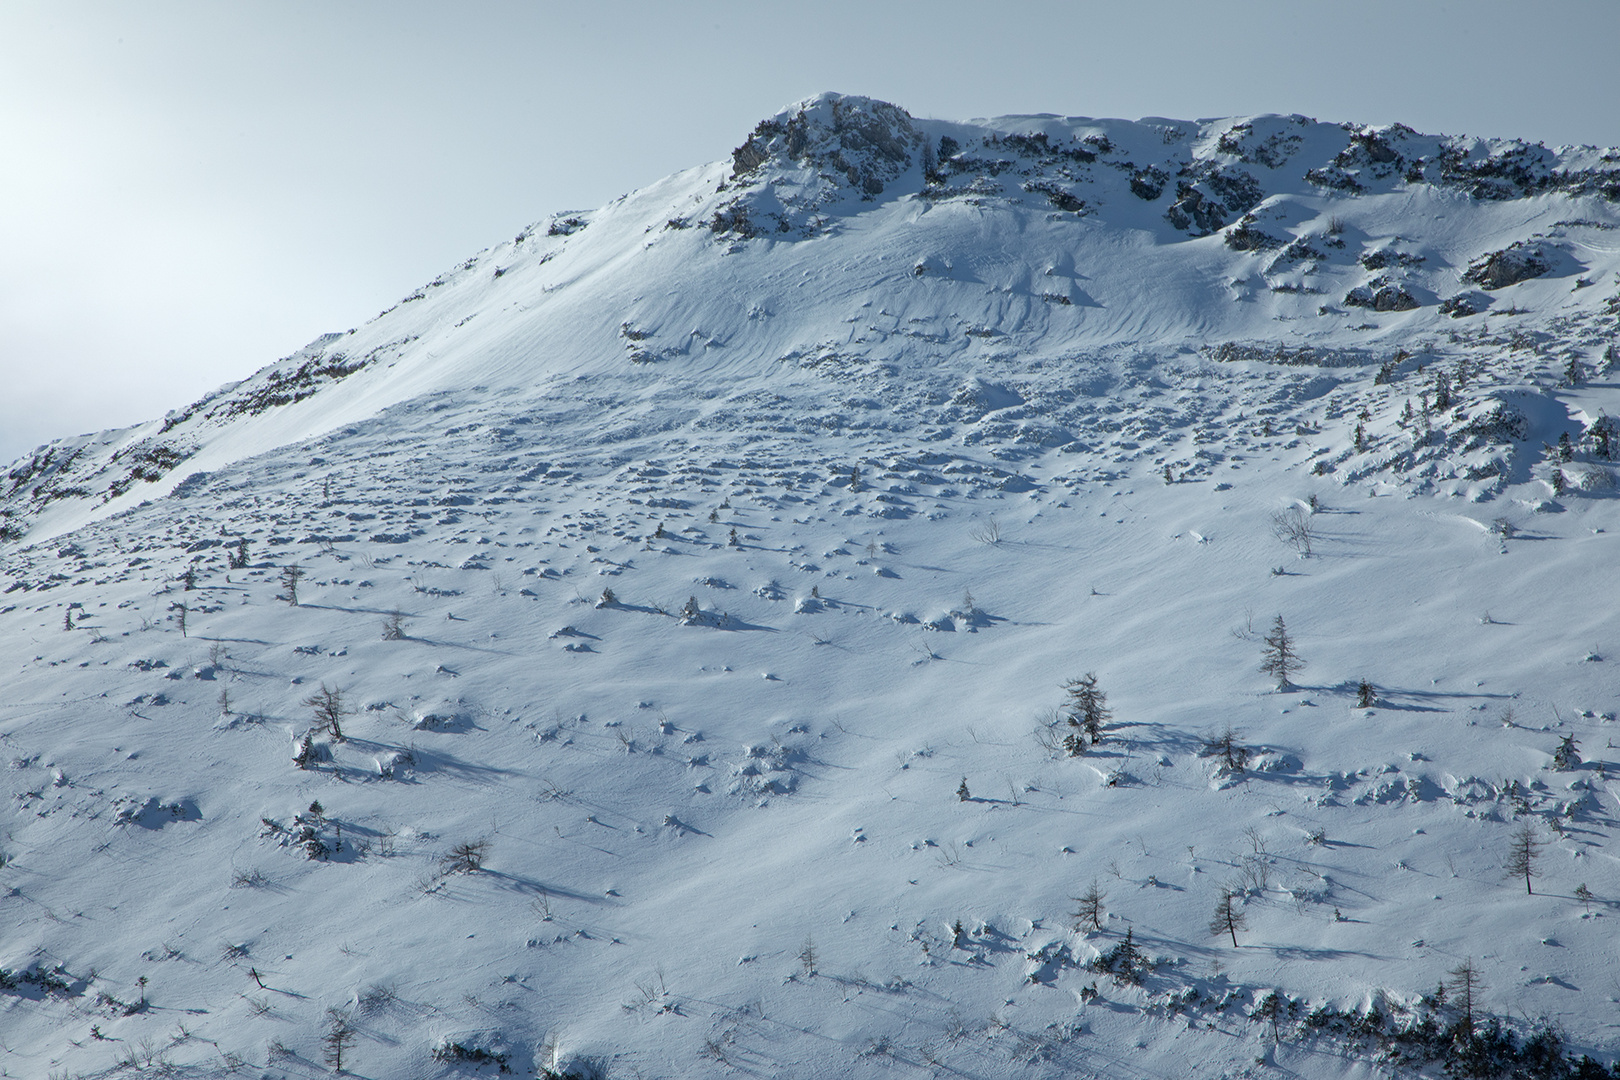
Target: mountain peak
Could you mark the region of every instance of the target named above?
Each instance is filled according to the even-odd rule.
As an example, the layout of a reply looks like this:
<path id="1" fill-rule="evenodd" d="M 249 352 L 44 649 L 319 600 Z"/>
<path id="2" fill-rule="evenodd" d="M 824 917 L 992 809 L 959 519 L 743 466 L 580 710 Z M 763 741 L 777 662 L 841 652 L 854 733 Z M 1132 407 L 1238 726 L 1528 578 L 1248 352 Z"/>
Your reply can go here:
<path id="1" fill-rule="evenodd" d="M 799 206 L 823 205 L 847 193 L 869 201 L 884 192 L 886 185 L 912 168 L 914 159 L 926 150 L 927 140 L 904 109 L 876 99 L 828 92 L 788 107 L 758 124 L 745 142 L 733 151 L 731 181 L 743 185 L 765 181 L 797 180 L 804 190 L 796 193 Z M 734 200 L 724 211 L 729 229 L 742 232 L 753 226 L 748 213 L 754 208 Z M 777 215 L 777 231 L 788 232 L 795 226 L 784 215 Z"/>
<path id="2" fill-rule="evenodd" d="M 0 829 L 0 1000 L 10 1072 L 119 1073 L 309 1077 L 316 1057 L 370 1076 L 706 1076 L 724 1072 L 892 1080 L 898 1061 L 969 1076 L 1252 1075 L 1256 1060 L 1313 1080 L 1359 1071 L 1610 1076 L 1575 1054 L 1615 1055 L 1606 985 L 1615 903 L 1614 629 L 1600 591 L 1620 527 L 1619 228 L 1601 157 L 1276 116 L 1190 122 L 1024 116 L 952 124 L 864 98 L 822 94 L 761 123 L 734 157 L 671 176 L 589 213 L 556 214 L 454 267 L 373 318 L 139 428 L 59 441 L 12 468 L 0 486 L 0 721 L 11 807 Z M 1490 979 L 1470 1028 L 1428 988 L 1470 955 Z"/>

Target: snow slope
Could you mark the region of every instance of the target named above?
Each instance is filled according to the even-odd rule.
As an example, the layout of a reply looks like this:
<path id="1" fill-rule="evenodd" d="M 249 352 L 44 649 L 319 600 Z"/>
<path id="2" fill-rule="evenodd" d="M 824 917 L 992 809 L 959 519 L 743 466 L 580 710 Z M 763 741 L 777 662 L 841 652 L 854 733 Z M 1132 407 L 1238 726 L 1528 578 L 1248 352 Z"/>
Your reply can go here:
<path id="1" fill-rule="evenodd" d="M 1209 1075 L 1401 1071 L 1420 1051 L 1391 1033 L 1456 1009 L 1418 1000 L 1467 959 L 1482 973 L 1481 1007 L 1522 1035 L 1554 1024 L 1571 1054 L 1616 1058 L 1614 684 L 1614 347 L 1620 303 L 1620 165 L 1612 152 L 1484 143 L 1278 117 L 1189 122 L 1018 117 L 963 124 L 923 121 L 871 99 L 824 95 L 763 122 L 729 161 L 679 174 L 590 213 L 557 214 L 430 283 L 391 309 L 146 426 L 54 442 L 13 465 L 3 498 L 0 721 L 11 810 L 0 832 L 3 1075 L 317 1075 L 333 1022 L 352 1025 L 343 1067 L 368 1077 L 563 1072 L 614 1076 Z M 1094 671 L 1115 715 L 1095 747 L 1065 752 L 1064 682 Z M 1259 672 L 1266 634 L 1280 614 L 1307 664 L 1287 691 Z M 1134 980 L 1092 969 L 1129 932 L 1153 964 Z M 1541 847 L 1530 894 L 1502 870 L 1524 823 Z M 343 739 L 314 728 L 309 696 L 341 688 Z M 1236 946 L 1209 928 L 1223 886 L 1247 919 Z M 1103 929 L 1077 927 L 1074 901 L 1094 880 L 1105 895 Z M 1229 728 L 1245 755 L 1230 769 L 1208 747 Z M 1290 513 L 1310 552 L 1274 535 Z"/>

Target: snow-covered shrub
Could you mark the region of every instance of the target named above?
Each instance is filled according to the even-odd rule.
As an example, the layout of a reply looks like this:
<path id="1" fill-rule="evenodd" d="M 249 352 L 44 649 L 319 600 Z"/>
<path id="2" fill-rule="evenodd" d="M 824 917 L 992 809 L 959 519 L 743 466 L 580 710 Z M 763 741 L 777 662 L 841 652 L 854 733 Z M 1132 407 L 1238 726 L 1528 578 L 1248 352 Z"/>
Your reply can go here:
<path id="1" fill-rule="evenodd" d="M 1584 493 L 1605 491 L 1613 487 L 1615 482 L 1613 473 L 1604 466 L 1593 464 L 1580 464 L 1561 469 L 1564 489 Z"/>
<path id="2" fill-rule="evenodd" d="M 798 774 L 791 764 L 801 757 L 800 753 L 774 742 L 767 745 L 750 745 L 743 748 L 743 759 L 731 766 L 731 781 L 728 788 L 729 794 L 760 797 L 790 793 L 797 788 Z"/>
<path id="3" fill-rule="evenodd" d="M 441 867 L 445 874 L 473 873 L 482 869 L 484 861 L 488 854 L 490 844 L 488 840 L 480 839 L 456 844 L 441 860 Z"/>
<path id="4" fill-rule="evenodd" d="M 486 1031 L 469 1031 L 443 1035 L 438 1039 L 432 1052 L 432 1060 L 456 1065 L 493 1066 L 501 1073 L 511 1073 L 511 1051 L 506 1039 L 498 1032 Z"/>

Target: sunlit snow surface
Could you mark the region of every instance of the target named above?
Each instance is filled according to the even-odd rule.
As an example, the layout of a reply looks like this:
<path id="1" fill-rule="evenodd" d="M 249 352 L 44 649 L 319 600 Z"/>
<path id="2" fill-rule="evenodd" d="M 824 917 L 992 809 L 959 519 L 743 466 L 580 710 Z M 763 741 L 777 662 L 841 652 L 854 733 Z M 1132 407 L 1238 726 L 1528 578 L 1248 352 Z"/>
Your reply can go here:
<path id="1" fill-rule="evenodd" d="M 22 1077 L 140 1074 L 320 1075 L 331 1009 L 354 1025 L 343 1066 L 361 1076 L 430 1077 L 601 1065 L 607 1076 L 958 1076 L 1371 1074 L 1379 1045 L 1304 1024 L 1317 1005 L 1416 1020 L 1421 996 L 1470 958 L 1485 978 L 1481 1007 L 1527 1031 L 1544 1016 L 1578 1053 L 1615 1057 L 1616 750 L 1615 472 L 1592 434 L 1620 405 L 1613 377 L 1620 211 L 1569 175 L 1611 167 L 1597 151 L 1526 152 L 1532 192 L 1464 189 L 1442 140 L 1275 117 L 1190 123 L 1006 118 L 979 126 L 913 120 L 865 99 L 819 98 L 755 133 L 760 153 L 671 177 L 593 213 L 558 214 L 448 273 L 384 314 L 147 426 L 58 442 L 13 464 L 1 505 L 17 538 L 0 550 L 0 731 L 8 811 L 0 828 L 0 1071 Z M 1062 751 L 1064 681 L 1095 671 L 1114 715 L 1101 743 L 1078 758 Z M 1241 170 L 1262 198 L 1202 237 L 1174 222 L 1179 167 L 1192 190 L 1228 191 Z M 1462 275 L 1515 242 L 1546 264 L 1538 277 L 1487 290 Z M 322 686 L 344 691 L 343 742 L 318 733 L 309 769 L 292 764 Z M 1284 692 L 1258 668 L 1279 614 L 1307 665 Z M 1088 968 L 1129 930 L 1153 965 L 1138 987 Z M 1532 895 L 1503 871 L 1522 822 L 1543 842 Z M 1240 947 L 1209 929 L 1221 887 L 1240 891 Z M 1076 931 L 1075 901 L 1095 879 L 1106 900 L 1103 931 Z M 1275 537 L 1273 516 L 1295 507 L 1312 532 L 1309 557 Z M 1383 312 L 1344 301 L 1393 284 L 1419 306 Z M 1250 756 L 1234 773 L 1206 748 L 1230 726 Z M 1273 988 L 1299 1004 L 1276 1026 L 1248 1015 Z M 482 868 L 451 873 L 452 848 L 482 841 Z M 277 599 L 290 564 L 303 568 L 296 607 Z M 1485 311 L 1454 320 L 1438 304 L 1462 294 Z M 1441 373 L 1454 400 L 1428 415 Z M 1580 760 L 1553 767 L 1565 735 Z"/>

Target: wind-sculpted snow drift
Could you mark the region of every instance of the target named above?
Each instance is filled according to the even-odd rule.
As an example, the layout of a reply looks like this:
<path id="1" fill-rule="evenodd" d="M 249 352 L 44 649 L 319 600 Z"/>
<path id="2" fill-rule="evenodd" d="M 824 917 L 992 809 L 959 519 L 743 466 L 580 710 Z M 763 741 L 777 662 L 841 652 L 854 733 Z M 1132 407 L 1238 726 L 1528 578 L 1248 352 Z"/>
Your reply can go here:
<path id="1" fill-rule="evenodd" d="M 0 720 L 10 807 L 0 830 L 0 1016 L 12 1075 L 308 1075 L 336 1062 L 363 1075 L 878 1076 L 905 1069 L 982 1076 L 1341 1074 L 1349 1067 L 1597 1077 L 1612 1060 L 1615 783 L 1612 597 L 1620 276 L 1620 155 L 1271 116 L 1196 122 L 1031 116 L 962 123 L 921 120 L 886 102 L 826 94 L 763 121 L 726 161 L 673 176 L 592 212 L 559 213 L 432 281 L 387 311 L 143 426 L 55 441 L 14 463 L 0 482 Z M 1305 667 L 1266 678 L 1280 623 Z M 1108 695 L 1103 713 L 1070 712 L 1085 684 Z"/>

